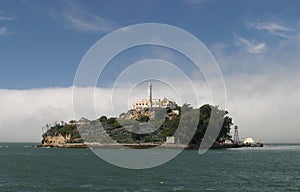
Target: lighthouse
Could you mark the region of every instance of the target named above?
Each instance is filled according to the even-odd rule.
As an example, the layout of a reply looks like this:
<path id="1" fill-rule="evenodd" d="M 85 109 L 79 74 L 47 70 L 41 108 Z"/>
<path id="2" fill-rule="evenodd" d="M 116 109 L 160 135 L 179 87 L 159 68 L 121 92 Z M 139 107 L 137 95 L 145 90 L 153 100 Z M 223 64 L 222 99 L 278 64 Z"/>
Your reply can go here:
<path id="1" fill-rule="evenodd" d="M 234 139 L 233 143 L 235 144 L 239 144 L 240 143 L 238 131 L 238 127 L 236 124 L 234 127 Z"/>
<path id="2" fill-rule="evenodd" d="M 149 83 L 148 86 L 148 96 L 149 104 L 149 108 L 152 108 L 152 83 Z"/>
<path id="3" fill-rule="evenodd" d="M 173 101 L 168 100 L 165 96 L 163 99 L 153 99 L 152 94 L 152 83 L 149 83 L 147 87 L 148 93 L 148 97 L 144 99 L 139 99 L 137 100 L 132 103 L 132 108 L 130 108 L 134 110 L 139 109 L 139 110 L 141 109 L 158 108 L 166 108 L 173 109 L 178 105 Z"/>

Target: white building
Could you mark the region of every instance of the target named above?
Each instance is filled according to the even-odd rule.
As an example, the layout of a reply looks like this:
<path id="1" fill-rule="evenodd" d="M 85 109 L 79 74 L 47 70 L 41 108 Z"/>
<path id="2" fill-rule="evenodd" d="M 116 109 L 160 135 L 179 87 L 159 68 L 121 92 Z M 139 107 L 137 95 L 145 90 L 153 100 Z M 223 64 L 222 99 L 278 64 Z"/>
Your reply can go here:
<path id="1" fill-rule="evenodd" d="M 227 138 L 224 142 L 224 144 L 228 144 L 227 145 L 233 144 L 232 140 L 228 139 Z"/>
<path id="2" fill-rule="evenodd" d="M 169 144 L 174 144 L 175 142 L 175 137 L 173 136 L 169 136 L 171 137 L 166 137 L 166 142 L 164 143 Z"/>
<path id="3" fill-rule="evenodd" d="M 137 109 L 154 108 L 168 108 L 166 107 L 173 109 L 176 107 L 176 103 L 172 101 L 171 101 L 164 97 L 163 99 L 152 99 L 152 85 L 150 82 L 148 85 L 148 99 L 140 99 L 135 101 L 132 105 L 132 109 Z"/>
<path id="4" fill-rule="evenodd" d="M 243 142 L 244 144 L 248 145 L 255 144 L 255 142 L 252 138 L 248 137 L 249 138 L 245 138 Z"/>

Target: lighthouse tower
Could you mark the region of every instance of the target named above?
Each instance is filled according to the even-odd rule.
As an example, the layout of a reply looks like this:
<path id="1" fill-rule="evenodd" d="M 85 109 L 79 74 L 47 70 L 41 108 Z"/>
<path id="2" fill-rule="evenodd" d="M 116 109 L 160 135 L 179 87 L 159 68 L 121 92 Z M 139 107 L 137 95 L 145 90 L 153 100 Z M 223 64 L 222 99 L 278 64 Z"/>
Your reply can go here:
<path id="1" fill-rule="evenodd" d="M 240 143 L 238 131 L 238 126 L 234 126 L 234 139 L 233 143 L 235 144 L 239 144 Z"/>
<path id="2" fill-rule="evenodd" d="M 148 86 L 148 94 L 149 104 L 149 108 L 152 108 L 152 83 L 149 83 Z"/>

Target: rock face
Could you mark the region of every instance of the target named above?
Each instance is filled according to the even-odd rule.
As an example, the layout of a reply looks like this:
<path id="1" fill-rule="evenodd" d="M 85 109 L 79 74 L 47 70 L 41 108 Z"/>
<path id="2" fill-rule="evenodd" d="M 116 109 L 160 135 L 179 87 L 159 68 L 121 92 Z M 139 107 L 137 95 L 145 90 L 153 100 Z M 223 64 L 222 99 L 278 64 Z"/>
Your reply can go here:
<path id="1" fill-rule="evenodd" d="M 48 147 L 48 146 L 53 147 L 62 147 L 67 144 L 74 143 L 83 143 L 83 140 L 80 135 L 77 129 L 77 126 L 73 124 L 68 124 L 60 125 L 62 124 L 57 124 L 53 126 L 42 135 L 43 139 L 41 143 L 43 144 L 41 145 Z"/>
<path id="2" fill-rule="evenodd" d="M 155 116 L 155 112 L 154 110 L 144 109 L 132 109 L 130 110 L 126 113 L 122 113 L 120 116 L 120 118 L 125 119 L 131 119 L 138 120 L 142 117 L 146 117 L 145 116 L 149 118 L 149 119 L 153 119 Z"/>
<path id="3" fill-rule="evenodd" d="M 60 134 L 57 136 L 48 136 L 44 137 L 43 144 L 45 146 L 60 147 L 65 144 L 69 142 L 67 141 L 70 141 L 71 135 L 69 134 L 65 136 L 64 136 Z"/>

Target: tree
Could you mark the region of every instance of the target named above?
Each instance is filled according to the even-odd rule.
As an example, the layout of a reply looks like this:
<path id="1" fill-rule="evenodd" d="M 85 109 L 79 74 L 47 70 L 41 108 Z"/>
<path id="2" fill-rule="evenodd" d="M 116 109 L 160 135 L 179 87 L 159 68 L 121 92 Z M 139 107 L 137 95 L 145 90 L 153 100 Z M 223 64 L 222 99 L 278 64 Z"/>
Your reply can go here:
<path id="1" fill-rule="evenodd" d="M 107 117 L 105 116 L 101 116 L 99 119 L 100 122 L 102 123 L 107 121 Z"/>
<path id="2" fill-rule="evenodd" d="M 209 130 L 207 130 L 208 125 L 210 125 L 210 129 L 208 133 L 208 137 L 211 137 L 214 141 L 218 141 L 222 138 L 228 139 L 231 137 L 229 133 L 230 133 L 231 125 L 233 125 L 232 120 L 232 118 L 228 117 L 228 112 L 224 110 L 220 110 L 217 106 L 212 106 L 208 104 L 206 104 L 200 107 L 200 114 L 199 121 L 196 132 L 191 141 L 190 144 L 199 145 L 204 137 L 205 133 Z M 221 125 L 221 129 L 218 133 L 216 137 L 213 137 L 214 129 L 216 129 L 220 127 Z M 213 111 L 213 115 L 212 117 L 212 113 Z"/>
<path id="3" fill-rule="evenodd" d="M 138 122 L 147 122 L 151 119 L 146 115 L 141 115 L 140 117 L 136 119 Z"/>

